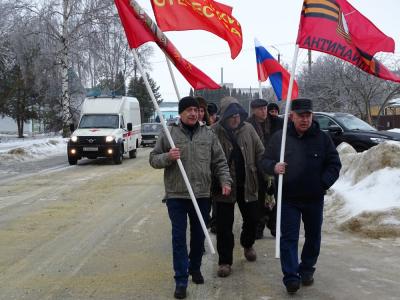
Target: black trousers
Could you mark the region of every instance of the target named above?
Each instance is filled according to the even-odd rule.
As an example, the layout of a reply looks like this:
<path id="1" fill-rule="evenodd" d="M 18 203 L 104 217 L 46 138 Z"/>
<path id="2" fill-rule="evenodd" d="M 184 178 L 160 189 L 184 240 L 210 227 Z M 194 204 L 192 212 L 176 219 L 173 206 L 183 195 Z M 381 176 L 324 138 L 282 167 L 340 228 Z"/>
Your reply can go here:
<path id="1" fill-rule="evenodd" d="M 217 249 L 219 256 L 219 265 L 224 264 L 232 265 L 233 261 L 234 235 L 232 231 L 233 230 L 234 216 L 235 203 L 229 203 L 217 202 L 216 216 L 217 226 Z M 256 226 L 258 219 L 258 205 L 257 201 L 251 202 L 244 202 L 244 189 L 238 189 L 237 198 L 236 200 L 242 216 L 243 223 L 240 238 L 241 247 L 248 248 L 252 247 L 255 241 Z"/>

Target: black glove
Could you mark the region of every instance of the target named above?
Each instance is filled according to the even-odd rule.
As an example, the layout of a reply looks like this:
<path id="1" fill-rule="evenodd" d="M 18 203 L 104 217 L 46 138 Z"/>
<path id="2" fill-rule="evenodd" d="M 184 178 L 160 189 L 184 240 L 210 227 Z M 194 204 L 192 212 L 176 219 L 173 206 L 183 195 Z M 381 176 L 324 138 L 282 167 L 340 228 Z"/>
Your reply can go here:
<path id="1" fill-rule="evenodd" d="M 274 195 L 276 190 L 275 188 L 275 184 L 273 182 L 267 189 L 267 194 L 270 195 Z"/>

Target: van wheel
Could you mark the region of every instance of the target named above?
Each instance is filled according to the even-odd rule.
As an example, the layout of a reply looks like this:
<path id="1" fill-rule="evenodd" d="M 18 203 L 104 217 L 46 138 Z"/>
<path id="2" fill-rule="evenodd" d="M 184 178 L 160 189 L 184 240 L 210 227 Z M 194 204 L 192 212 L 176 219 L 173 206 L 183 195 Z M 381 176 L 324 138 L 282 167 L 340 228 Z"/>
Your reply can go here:
<path id="1" fill-rule="evenodd" d="M 121 164 L 123 159 L 123 152 L 121 148 L 118 150 L 117 150 L 113 158 L 114 163 L 117 164 Z"/>
<path id="2" fill-rule="evenodd" d="M 130 159 L 138 157 L 137 156 L 137 149 L 135 149 L 130 151 L 129 152 L 129 157 Z"/>
<path id="3" fill-rule="evenodd" d="M 70 165 L 76 165 L 78 160 L 76 159 L 78 158 L 68 156 L 68 161 Z"/>

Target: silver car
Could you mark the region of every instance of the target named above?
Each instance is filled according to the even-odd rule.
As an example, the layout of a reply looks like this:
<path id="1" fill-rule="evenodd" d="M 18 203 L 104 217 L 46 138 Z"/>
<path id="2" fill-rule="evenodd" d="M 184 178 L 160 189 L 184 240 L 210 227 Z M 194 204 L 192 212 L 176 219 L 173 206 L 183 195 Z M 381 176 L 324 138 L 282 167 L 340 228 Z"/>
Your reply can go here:
<path id="1" fill-rule="evenodd" d="M 141 145 L 144 146 L 154 146 L 160 133 L 162 129 L 162 125 L 159 123 L 143 123 L 142 125 L 141 132 L 142 138 Z"/>

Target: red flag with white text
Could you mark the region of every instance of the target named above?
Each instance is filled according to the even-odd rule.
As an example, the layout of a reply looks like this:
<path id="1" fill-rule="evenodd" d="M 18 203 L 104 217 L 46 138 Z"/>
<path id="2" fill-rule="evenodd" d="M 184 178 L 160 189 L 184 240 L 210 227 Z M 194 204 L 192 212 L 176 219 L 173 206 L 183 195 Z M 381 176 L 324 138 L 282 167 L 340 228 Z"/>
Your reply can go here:
<path id="1" fill-rule="evenodd" d="M 202 30 L 210 32 L 225 40 L 229 44 L 232 59 L 236 58 L 242 48 L 242 32 L 240 24 L 232 15 L 232 7 L 223 4 L 212 0 L 193 1 L 193 0 L 168 1 L 164 0 L 151 0 L 151 2 L 157 23 L 161 30 L 166 31 Z"/>
<path id="2" fill-rule="evenodd" d="M 136 48 L 145 43 L 151 41 L 155 42 L 171 60 L 180 72 L 190 84 L 193 88 L 198 90 L 203 89 L 218 89 L 221 87 L 200 70 L 193 65 L 188 61 L 184 59 L 176 48 L 145 12 L 141 8 L 135 0 L 114 0 L 123 26 L 126 34 L 129 45 L 132 48 Z"/>

